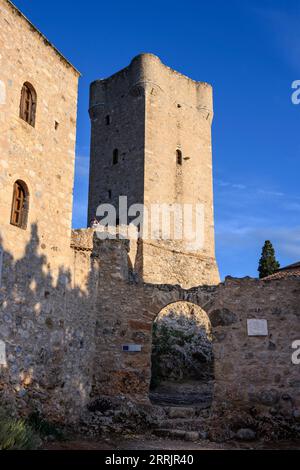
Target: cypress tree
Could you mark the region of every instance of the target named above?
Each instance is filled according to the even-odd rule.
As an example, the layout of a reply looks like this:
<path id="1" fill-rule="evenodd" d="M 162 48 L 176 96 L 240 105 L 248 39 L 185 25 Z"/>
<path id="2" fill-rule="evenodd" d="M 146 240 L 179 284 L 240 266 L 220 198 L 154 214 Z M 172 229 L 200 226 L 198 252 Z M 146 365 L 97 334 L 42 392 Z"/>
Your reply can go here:
<path id="1" fill-rule="evenodd" d="M 258 270 L 260 279 L 264 278 L 275 273 L 280 267 L 280 265 L 275 256 L 275 251 L 272 244 L 269 240 L 266 240 L 262 250 L 262 254 L 260 259 L 259 264 Z"/>

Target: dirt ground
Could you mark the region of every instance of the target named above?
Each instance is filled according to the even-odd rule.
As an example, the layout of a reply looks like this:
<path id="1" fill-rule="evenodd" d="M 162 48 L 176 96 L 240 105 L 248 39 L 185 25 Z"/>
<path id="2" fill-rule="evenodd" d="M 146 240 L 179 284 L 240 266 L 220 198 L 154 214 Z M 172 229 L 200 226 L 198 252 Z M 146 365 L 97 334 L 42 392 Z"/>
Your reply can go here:
<path id="1" fill-rule="evenodd" d="M 44 450 L 134 450 L 217 450 L 252 449 L 300 450 L 300 441 L 284 441 L 272 443 L 268 442 L 254 442 L 244 443 L 233 441 L 222 443 L 216 443 L 208 441 L 192 442 L 188 442 L 180 440 L 172 440 L 141 435 L 120 438 L 114 437 L 90 441 L 88 440 L 76 439 L 68 441 L 48 443 L 44 445 Z"/>

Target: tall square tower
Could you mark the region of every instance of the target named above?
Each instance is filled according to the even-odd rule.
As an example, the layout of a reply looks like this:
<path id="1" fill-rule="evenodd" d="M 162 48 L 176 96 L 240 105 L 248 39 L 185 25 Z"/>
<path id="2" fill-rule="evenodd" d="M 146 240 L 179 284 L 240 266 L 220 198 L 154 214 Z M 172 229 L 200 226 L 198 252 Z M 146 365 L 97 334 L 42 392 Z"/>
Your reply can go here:
<path id="1" fill-rule="evenodd" d="M 94 219 L 99 204 L 113 204 L 118 211 L 120 196 L 127 196 L 128 206 L 143 204 L 145 208 L 144 217 L 151 227 L 144 233 L 139 241 L 133 268 L 145 282 L 178 284 L 187 287 L 203 284 L 217 284 L 220 280 L 215 258 L 212 171 L 211 128 L 213 116 L 212 88 L 208 84 L 194 81 L 164 65 L 156 55 L 142 54 L 133 59 L 129 66 L 105 80 L 97 80 L 91 84 L 90 103 L 90 114 L 92 127 L 89 202 L 88 219 Z M 153 228 L 154 219 L 153 212 L 158 206 L 170 209 L 170 235 L 166 237 L 164 231 Z M 185 232 L 180 236 L 177 229 L 179 222 L 177 209 L 181 213 L 180 220 L 185 220 L 185 210 L 192 213 L 192 224 L 198 243 L 193 244 Z"/>

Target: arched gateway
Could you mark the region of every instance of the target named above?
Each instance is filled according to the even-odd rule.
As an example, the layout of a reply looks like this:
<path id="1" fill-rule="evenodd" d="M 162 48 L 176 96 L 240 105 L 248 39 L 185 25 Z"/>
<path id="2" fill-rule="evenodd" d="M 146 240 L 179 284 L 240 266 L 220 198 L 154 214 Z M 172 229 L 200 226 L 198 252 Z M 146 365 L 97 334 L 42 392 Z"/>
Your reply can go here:
<path id="1" fill-rule="evenodd" d="M 152 338 L 150 401 L 155 404 L 168 405 L 188 405 L 195 404 L 200 407 L 209 408 L 212 402 L 214 374 L 214 361 L 211 323 L 205 311 L 193 303 L 181 301 L 170 304 L 163 308 L 153 322 Z"/>

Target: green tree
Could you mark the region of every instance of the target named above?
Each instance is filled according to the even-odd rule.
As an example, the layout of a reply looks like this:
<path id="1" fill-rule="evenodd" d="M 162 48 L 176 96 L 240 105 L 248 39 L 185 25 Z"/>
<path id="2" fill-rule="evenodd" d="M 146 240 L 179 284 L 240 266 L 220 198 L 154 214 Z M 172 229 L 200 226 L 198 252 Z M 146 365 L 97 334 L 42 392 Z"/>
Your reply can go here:
<path id="1" fill-rule="evenodd" d="M 275 256 L 275 251 L 272 244 L 269 240 L 266 240 L 262 250 L 262 254 L 260 259 L 259 264 L 258 270 L 260 279 L 264 278 L 275 273 L 280 267 L 280 265 Z"/>

